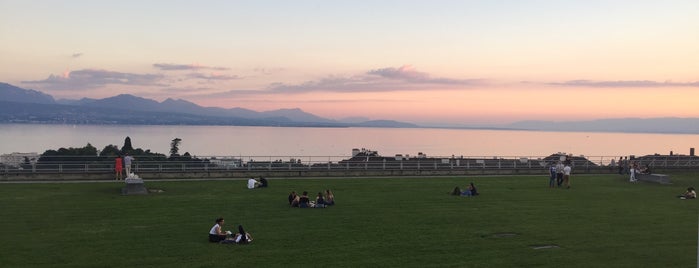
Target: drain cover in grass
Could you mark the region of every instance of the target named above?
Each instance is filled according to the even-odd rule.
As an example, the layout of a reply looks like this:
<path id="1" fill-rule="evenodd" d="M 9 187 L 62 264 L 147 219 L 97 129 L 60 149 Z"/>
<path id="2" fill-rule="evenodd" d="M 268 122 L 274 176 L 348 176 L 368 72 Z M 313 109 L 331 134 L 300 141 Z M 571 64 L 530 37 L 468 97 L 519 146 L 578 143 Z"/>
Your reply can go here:
<path id="1" fill-rule="evenodd" d="M 491 237 L 497 238 L 514 237 L 520 235 L 516 233 L 494 233 L 489 236 Z"/>
<path id="2" fill-rule="evenodd" d="M 550 245 L 530 245 L 530 247 L 536 250 L 543 249 L 548 249 L 557 248 L 561 248 L 557 245 L 553 244 L 548 244 Z"/>

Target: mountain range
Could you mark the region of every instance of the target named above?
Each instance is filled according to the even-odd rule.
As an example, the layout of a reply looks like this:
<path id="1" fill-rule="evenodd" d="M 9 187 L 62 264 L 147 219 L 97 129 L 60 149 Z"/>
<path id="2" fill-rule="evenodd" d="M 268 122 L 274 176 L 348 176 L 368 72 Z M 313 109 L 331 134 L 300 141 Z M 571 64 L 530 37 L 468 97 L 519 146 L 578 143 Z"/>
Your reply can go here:
<path id="1" fill-rule="evenodd" d="M 169 98 L 161 102 L 127 94 L 123 94 L 101 99 L 84 98 L 77 100 L 57 100 L 52 96 L 36 90 L 20 88 L 0 81 L 0 123 L 53 123 L 76 124 L 131 124 L 154 125 L 228 125 L 253 126 L 326 127 L 371 127 L 416 128 L 425 126 L 391 120 L 370 120 L 360 117 L 333 120 L 314 115 L 297 108 L 258 112 L 249 109 L 235 108 L 203 107 L 185 100 Z M 684 118 L 669 117 L 665 118 L 624 118 L 558 122 L 548 121 L 522 121 L 500 125 L 448 127 L 448 128 L 471 129 L 521 130 L 602 132 L 699 134 L 699 118 Z M 441 128 L 434 125 L 430 128 Z"/>
<path id="2" fill-rule="evenodd" d="M 355 122 L 343 122 L 320 117 L 303 111 L 297 108 L 259 112 L 241 108 L 233 108 L 229 109 L 214 107 L 203 107 L 185 100 L 169 98 L 161 102 L 132 95 L 124 94 L 102 99 L 85 98 L 77 100 L 55 100 L 53 96 L 34 90 L 21 88 L 5 83 L 0 83 L 0 123 L 60 123 L 83 124 L 157 124 L 217 125 L 268 126 L 335 127 L 419 127 L 414 124 L 389 120 L 370 120 Z"/>

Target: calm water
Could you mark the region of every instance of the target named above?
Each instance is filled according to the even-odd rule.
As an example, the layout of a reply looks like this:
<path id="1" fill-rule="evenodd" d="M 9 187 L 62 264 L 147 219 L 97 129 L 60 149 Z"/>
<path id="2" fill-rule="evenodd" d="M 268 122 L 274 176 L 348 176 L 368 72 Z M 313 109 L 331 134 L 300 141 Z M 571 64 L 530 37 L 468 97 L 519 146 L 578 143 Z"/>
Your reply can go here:
<path id="1" fill-rule="evenodd" d="M 676 154 L 689 154 L 689 148 L 699 148 L 699 135 L 671 134 L 640 134 L 618 133 L 477 130 L 365 128 L 297 128 L 218 126 L 124 126 L 68 125 L 0 124 L 0 154 L 15 152 L 43 152 L 48 149 L 57 149 L 61 147 L 84 147 L 88 142 L 100 150 L 110 143 L 121 147 L 126 136 L 130 136 L 133 146 L 165 154 L 169 152 L 171 139 L 181 138 L 180 153 L 188 152 L 197 156 L 349 156 L 352 148 L 365 148 L 379 151 L 383 155 L 407 154 L 414 155 L 421 151 L 429 156 L 545 156 L 557 152 L 571 153 L 575 155 L 596 156 L 640 155 L 657 153 L 666 154 L 673 150 Z"/>

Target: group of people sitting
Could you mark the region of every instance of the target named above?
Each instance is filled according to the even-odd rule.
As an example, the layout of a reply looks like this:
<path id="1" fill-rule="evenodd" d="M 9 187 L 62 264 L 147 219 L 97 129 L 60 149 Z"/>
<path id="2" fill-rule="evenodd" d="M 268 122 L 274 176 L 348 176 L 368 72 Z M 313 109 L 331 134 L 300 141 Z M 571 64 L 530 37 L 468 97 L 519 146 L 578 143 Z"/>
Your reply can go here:
<path id="1" fill-rule="evenodd" d="M 223 231 L 222 229 L 224 222 L 224 218 L 217 218 L 214 226 L 210 229 L 209 234 L 209 241 L 213 243 L 232 244 L 247 244 L 253 241 L 252 236 L 248 233 L 244 231 L 242 225 L 238 225 L 238 232 L 234 234 L 230 231 Z"/>
<path id="2" fill-rule="evenodd" d="M 456 186 L 450 194 L 452 195 L 463 196 L 475 196 L 479 195 L 479 193 L 477 189 L 474 184 L 474 183 L 471 182 L 467 187 L 467 188 L 463 190 L 462 191 L 460 187 Z"/>
<path id="3" fill-rule="evenodd" d="M 307 208 L 324 208 L 335 204 L 334 199 L 334 195 L 331 190 L 327 189 L 324 194 L 319 191 L 314 201 L 309 198 L 307 191 L 304 191 L 300 196 L 294 191 L 291 192 L 288 197 L 288 200 L 290 207 Z"/>
<path id="4" fill-rule="evenodd" d="M 254 178 L 250 178 L 248 181 L 247 185 L 248 189 L 261 188 L 269 187 L 268 186 L 268 182 L 266 178 L 262 177 L 261 176 L 259 180 L 257 180 Z"/>

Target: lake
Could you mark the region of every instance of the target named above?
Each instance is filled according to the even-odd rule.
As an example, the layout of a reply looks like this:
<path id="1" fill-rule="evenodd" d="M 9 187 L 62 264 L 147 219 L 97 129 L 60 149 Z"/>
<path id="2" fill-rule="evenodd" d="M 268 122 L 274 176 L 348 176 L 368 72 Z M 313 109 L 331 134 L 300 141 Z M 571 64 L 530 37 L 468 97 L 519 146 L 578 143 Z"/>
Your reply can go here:
<path id="1" fill-rule="evenodd" d="M 589 132 L 554 132 L 532 131 L 446 129 L 418 128 L 321 128 L 222 126 L 163 126 L 141 125 L 57 125 L 35 124 L 0 124 L 0 154 L 15 152 L 35 152 L 42 153 L 46 150 L 64 147 L 84 147 L 88 142 L 100 150 L 110 143 L 122 147 L 126 136 L 130 137 L 134 148 L 149 149 L 154 152 L 168 154 L 171 140 L 181 138 L 180 153 L 188 152 L 197 156 L 349 156 L 353 148 L 365 148 L 378 151 L 382 155 L 408 154 L 413 156 L 421 152 L 429 156 L 473 156 L 526 157 L 545 156 L 558 152 L 589 156 L 607 156 L 659 154 L 669 154 L 670 150 L 677 154 L 689 154 L 689 149 L 699 147 L 699 135 L 690 134 L 611 133 Z"/>

